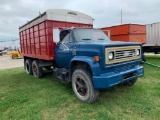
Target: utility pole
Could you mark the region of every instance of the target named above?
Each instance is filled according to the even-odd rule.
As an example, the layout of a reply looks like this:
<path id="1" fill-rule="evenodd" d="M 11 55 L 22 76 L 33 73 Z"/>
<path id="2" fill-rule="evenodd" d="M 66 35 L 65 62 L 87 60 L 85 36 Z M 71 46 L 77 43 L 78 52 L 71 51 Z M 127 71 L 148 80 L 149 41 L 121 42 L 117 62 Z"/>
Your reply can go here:
<path id="1" fill-rule="evenodd" d="M 122 9 L 121 11 L 121 26 L 122 24 Z"/>

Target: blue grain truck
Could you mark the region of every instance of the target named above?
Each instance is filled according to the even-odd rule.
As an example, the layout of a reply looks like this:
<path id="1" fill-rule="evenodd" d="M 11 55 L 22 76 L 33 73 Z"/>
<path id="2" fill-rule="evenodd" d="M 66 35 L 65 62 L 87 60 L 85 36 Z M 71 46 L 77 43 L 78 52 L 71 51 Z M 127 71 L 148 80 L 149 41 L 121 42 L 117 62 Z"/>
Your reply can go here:
<path id="1" fill-rule="evenodd" d="M 72 84 L 73 91 L 76 97 L 83 102 L 92 103 L 98 98 L 100 89 L 106 89 L 122 83 L 127 86 L 132 86 L 136 82 L 138 77 L 143 76 L 144 72 L 144 68 L 138 64 L 141 62 L 142 50 L 142 46 L 140 43 L 124 42 L 114 42 L 109 39 L 102 30 L 91 28 L 83 28 L 80 24 L 78 28 L 72 28 L 70 27 L 78 24 L 74 24 L 68 23 L 77 21 L 77 23 L 83 22 L 84 27 L 85 24 L 90 25 L 91 17 L 81 13 L 74 11 L 66 11 L 60 10 L 58 14 L 59 18 L 56 16 L 55 20 L 51 25 L 49 20 L 42 26 L 45 15 L 49 15 L 49 12 L 56 12 L 53 10 L 45 13 L 33 20 L 33 25 L 32 22 L 21 27 L 20 26 L 21 50 L 24 57 L 24 66 L 27 74 L 32 74 L 38 78 L 42 77 L 43 73 L 43 67 L 48 68 L 53 66 L 54 77 L 59 80 L 63 82 Z M 57 24 L 57 19 L 61 20 L 65 13 L 65 25 L 69 24 L 70 28 L 63 28 L 60 26 L 62 23 L 55 27 L 53 26 Z M 45 57 L 52 51 L 54 51 L 52 57 Z M 38 28 L 35 23 L 38 18 Z M 37 34 L 38 37 L 33 38 Z M 61 12 L 63 15 L 59 16 Z M 79 19 L 81 17 L 86 19 Z M 38 32 L 35 30 L 37 27 Z M 29 30 L 27 35 L 27 29 Z M 30 50 L 36 50 L 35 52 Z M 41 49 L 41 52 L 37 51 Z M 30 42 L 32 44 L 29 46 Z M 70 16 L 67 18 L 66 16 Z M 52 33 L 50 32 L 52 29 Z"/>

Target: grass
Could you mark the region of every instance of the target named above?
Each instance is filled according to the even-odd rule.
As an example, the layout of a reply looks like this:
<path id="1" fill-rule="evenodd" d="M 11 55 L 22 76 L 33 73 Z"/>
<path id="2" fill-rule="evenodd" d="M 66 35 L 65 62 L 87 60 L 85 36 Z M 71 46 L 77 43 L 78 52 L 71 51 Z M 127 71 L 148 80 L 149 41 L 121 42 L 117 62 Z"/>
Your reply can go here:
<path id="1" fill-rule="evenodd" d="M 145 75 L 139 79 L 135 85 L 131 87 L 125 87 L 121 85 L 111 88 L 101 92 L 101 95 L 98 100 L 94 104 L 89 104 L 83 103 L 76 99 L 73 93 L 70 85 L 66 85 L 58 81 L 54 80 L 52 74 L 48 74 L 42 79 L 37 79 L 32 76 L 26 74 L 23 68 L 12 69 L 6 70 L 0 70 L 0 120 L 13 119 L 18 119 L 31 120 L 29 119 L 38 120 L 40 119 L 45 120 L 53 120 L 67 119 L 71 120 L 80 119 L 86 119 L 84 120 L 92 119 L 105 120 L 109 119 L 113 120 L 120 119 L 129 120 L 127 119 L 133 120 L 137 119 L 144 120 L 144 119 L 151 120 L 158 120 L 160 117 L 160 69 L 148 65 L 142 64 L 145 69 Z M 160 56 L 148 56 L 147 58 L 148 62 L 155 64 L 160 66 Z"/>

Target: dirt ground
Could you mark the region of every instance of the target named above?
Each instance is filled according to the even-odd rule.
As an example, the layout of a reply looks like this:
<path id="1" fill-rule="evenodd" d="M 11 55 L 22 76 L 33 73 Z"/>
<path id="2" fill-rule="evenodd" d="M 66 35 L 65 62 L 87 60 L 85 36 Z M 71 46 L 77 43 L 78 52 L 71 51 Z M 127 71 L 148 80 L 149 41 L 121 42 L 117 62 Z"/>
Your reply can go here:
<path id="1" fill-rule="evenodd" d="M 0 69 L 6 69 L 19 67 L 23 67 L 24 66 L 24 62 L 23 59 L 11 59 L 9 55 L 2 55 L 4 56 L 0 56 Z"/>

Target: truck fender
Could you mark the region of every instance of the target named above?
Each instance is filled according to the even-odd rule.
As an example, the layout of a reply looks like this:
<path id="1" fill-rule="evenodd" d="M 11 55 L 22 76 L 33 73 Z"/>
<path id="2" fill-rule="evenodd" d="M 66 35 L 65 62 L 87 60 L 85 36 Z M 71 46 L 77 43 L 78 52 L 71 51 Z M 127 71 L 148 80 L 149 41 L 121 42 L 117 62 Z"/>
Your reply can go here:
<path id="1" fill-rule="evenodd" d="M 83 62 L 83 63 L 87 63 L 89 66 L 91 70 L 93 76 L 98 75 L 100 75 L 101 71 L 100 67 L 99 62 L 95 62 L 93 58 L 94 57 L 80 56 L 76 56 L 71 60 L 70 65 L 70 70 L 71 70 L 74 63 Z"/>

